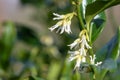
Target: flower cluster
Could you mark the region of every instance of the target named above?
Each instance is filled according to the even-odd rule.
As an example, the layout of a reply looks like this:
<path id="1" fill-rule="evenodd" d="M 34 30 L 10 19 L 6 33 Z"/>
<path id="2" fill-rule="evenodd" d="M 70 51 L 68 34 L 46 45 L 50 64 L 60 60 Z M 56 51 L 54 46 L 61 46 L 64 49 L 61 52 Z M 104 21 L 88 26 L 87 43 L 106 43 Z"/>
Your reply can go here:
<path id="1" fill-rule="evenodd" d="M 69 13 L 64 15 L 60 15 L 56 13 L 53 13 L 53 15 L 57 17 L 53 18 L 53 20 L 59 20 L 55 25 L 49 28 L 50 31 L 52 31 L 56 29 L 57 28 L 58 28 L 56 32 L 58 33 L 59 31 L 61 35 L 63 32 L 67 32 L 68 34 L 72 33 L 70 26 L 71 24 L 71 20 L 75 14 L 75 12 L 71 12 L 73 13 Z"/>
<path id="2" fill-rule="evenodd" d="M 79 38 L 78 38 L 71 44 L 67 46 L 70 46 L 70 49 L 74 49 L 73 48 L 77 50 L 73 51 L 69 51 L 67 52 L 71 54 L 71 55 L 69 59 L 71 61 L 72 61 L 76 59 L 76 64 L 74 68 L 75 69 L 80 67 L 81 63 L 85 63 L 86 61 L 87 50 L 91 48 L 88 43 L 89 39 L 87 34 L 87 30 L 82 30 L 80 33 Z"/>
<path id="3" fill-rule="evenodd" d="M 68 45 L 70 47 L 70 51 L 67 52 L 70 53 L 69 61 L 71 61 L 76 60 L 76 64 L 74 68 L 74 70 L 79 69 L 82 63 L 87 63 L 87 59 L 89 58 L 89 63 L 96 66 L 100 65 L 102 62 L 97 62 L 95 65 L 95 59 L 96 59 L 95 55 L 91 56 L 92 55 L 88 56 L 87 53 L 87 51 L 92 48 L 91 47 L 88 43 L 89 42 L 88 31 L 85 29 L 83 29 L 80 33 L 78 38 L 72 43 Z M 53 15 L 57 17 L 53 18 L 53 20 L 59 20 L 55 25 L 49 28 L 50 31 L 52 31 L 56 29 L 58 30 L 56 32 L 58 33 L 59 31 L 61 35 L 63 32 L 67 32 L 68 34 L 72 33 L 70 26 L 71 25 L 71 21 L 74 15 L 76 15 L 76 13 L 74 12 L 70 13 L 64 15 L 60 15 L 56 13 L 53 13 Z M 72 50 L 73 49 L 75 50 Z"/>

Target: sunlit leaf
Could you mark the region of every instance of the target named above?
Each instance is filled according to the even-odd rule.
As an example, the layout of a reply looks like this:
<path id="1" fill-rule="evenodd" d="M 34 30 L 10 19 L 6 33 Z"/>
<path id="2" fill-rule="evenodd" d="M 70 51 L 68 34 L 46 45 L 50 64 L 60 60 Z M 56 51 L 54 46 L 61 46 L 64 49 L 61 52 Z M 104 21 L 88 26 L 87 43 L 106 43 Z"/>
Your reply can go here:
<path id="1" fill-rule="evenodd" d="M 82 0 L 82 8 L 83 16 L 85 19 L 85 14 L 86 6 L 91 3 L 92 3 L 93 0 Z"/>

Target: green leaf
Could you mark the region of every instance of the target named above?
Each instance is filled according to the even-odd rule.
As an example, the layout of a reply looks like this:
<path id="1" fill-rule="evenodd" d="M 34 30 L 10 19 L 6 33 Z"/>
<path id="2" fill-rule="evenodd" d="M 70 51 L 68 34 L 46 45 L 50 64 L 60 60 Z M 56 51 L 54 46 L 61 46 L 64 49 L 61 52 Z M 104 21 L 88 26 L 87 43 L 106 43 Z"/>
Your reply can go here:
<path id="1" fill-rule="evenodd" d="M 96 61 L 103 61 L 108 58 L 111 58 L 115 60 L 118 58 L 120 49 L 120 28 L 119 28 L 117 33 L 116 36 L 115 36 L 103 47 L 98 51 L 96 53 L 96 57 L 97 57 Z"/>
<path id="2" fill-rule="evenodd" d="M 106 21 L 106 17 L 104 12 L 103 12 L 99 14 L 92 20 L 90 29 L 91 31 L 91 40 L 93 43 L 102 31 L 105 26 L 104 25 Z"/>
<path id="3" fill-rule="evenodd" d="M 11 22 L 7 22 L 6 24 L 5 22 L 4 29 L 4 30 L 2 38 L 2 42 L 3 42 L 5 46 L 9 46 L 13 45 L 14 42 L 16 37 L 16 29 L 13 23 Z"/>
<path id="4" fill-rule="evenodd" d="M 4 67 L 4 69 L 8 67 L 9 63 L 10 54 L 11 52 L 16 39 L 16 29 L 13 23 L 11 22 L 6 22 L 4 26 L 3 24 L 4 28 L 4 30 L 0 43 L 0 52 L 1 54 L 0 59 L 0 63 L 2 64 L 0 64 L 3 69 Z"/>
<path id="5" fill-rule="evenodd" d="M 95 75 L 98 79 L 99 77 L 99 80 L 103 80 L 103 79 L 108 71 L 113 71 L 117 68 L 117 64 L 116 60 L 118 59 L 120 48 L 120 26 L 116 35 L 117 36 L 115 36 L 103 47 L 96 53 L 96 58 L 97 56 L 96 61 L 97 62 L 102 61 L 103 62 L 102 65 L 95 67 L 93 69 L 95 73 Z"/>
<path id="6" fill-rule="evenodd" d="M 60 62 L 55 61 L 52 63 L 51 64 L 49 68 L 47 79 L 50 80 L 58 80 L 60 71 L 61 71 L 61 67 L 60 64 L 61 66 Z"/>
<path id="7" fill-rule="evenodd" d="M 85 19 L 85 14 L 86 6 L 91 3 L 92 3 L 93 0 L 82 0 L 82 13 L 84 14 L 82 14 Z"/>
<path id="8" fill-rule="evenodd" d="M 86 9 L 86 13 L 85 17 L 86 21 L 86 24 L 89 25 L 93 18 L 98 14 L 106 9 L 115 5 L 120 4 L 120 0 L 98 0 L 92 3 L 87 5 Z"/>

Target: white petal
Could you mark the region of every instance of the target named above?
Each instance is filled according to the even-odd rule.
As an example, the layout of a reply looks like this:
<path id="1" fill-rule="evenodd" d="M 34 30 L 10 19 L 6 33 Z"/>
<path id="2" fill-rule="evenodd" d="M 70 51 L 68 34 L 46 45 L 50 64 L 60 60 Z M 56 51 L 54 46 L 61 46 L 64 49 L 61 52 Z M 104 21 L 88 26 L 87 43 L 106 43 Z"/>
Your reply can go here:
<path id="1" fill-rule="evenodd" d="M 74 48 L 77 44 L 77 42 L 74 42 L 71 44 L 67 46 L 70 46 L 70 49 Z"/>
<path id="2" fill-rule="evenodd" d="M 95 62 L 96 56 L 94 54 L 93 57 L 91 55 L 90 58 L 91 64 L 95 64 Z"/>
<path id="3" fill-rule="evenodd" d="M 102 64 L 102 62 L 98 62 L 94 65 L 98 66 Z"/>
<path id="4" fill-rule="evenodd" d="M 82 47 L 87 47 L 85 48 L 90 49 L 91 48 L 88 43 L 84 34 L 82 37 L 81 43 L 82 45 Z"/>
<path id="5" fill-rule="evenodd" d="M 84 48 L 84 47 L 80 49 L 80 55 L 85 56 L 86 56 L 86 52 Z"/>
<path id="6" fill-rule="evenodd" d="M 72 61 L 76 59 L 78 57 L 76 56 L 75 57 L 71 57 L 70 56 L 69 61 Z"/>
<path id="7" fill-rule="evenodd" d="M 63 28 L 61 27 L 60 26 L 56 32 L 57 33 Z"/>
<path id="8" fill-rule="evenodd" d="M 82 62 L 86 62 L 86 58 L 84 57 L 82 57 Z"/>
<path id="9" fill-rule="evenodd" d="M 53 20 L 57 20 L 64 19 L 64 16 L 61 16 L 53 18 Z"/>
<path id="10" fill-rule="evenodd" d="M 70 46 L 70 50 L 71 49 L 75 47 L 76 49 L 79 45 L 80 39 L 77 39 L 72 43 L 67 46 Z"/>
<path id="11" fill-rule="evenodd" d="M 70 26 L 71 25 L 71 21 L 67 22 L 65 30 L 68 34 L 72 33 Z"/>
<path id="12" fill-rule="evenodd" d="M 53 20 L 57 20 L 62 19 L 66 16 L 62 15 L 60 15 L 56 13 L 54 13 L 52 14 L 56 16 L 57 17 L 53 18 Z"/>
<path id="13" fill-rule="evenodd" d="M 52 14 L 58 17 L 62 15 L 56 14 L 58 13 L 54 13 Z"/>
<path id="14" fill-rule="evenodd" d="M 65 28 L 63 25 L 61 28 L 61 30 L 60 34 L 62 34 L 64 32 Z"/>
<path id="15" fill-rule="evenodd" d="M 60 26 L 56 24 L 56 25 L 53 26 L 47 29 L 51 30 L 49 31 L 52 31 L 58 27 Z"/>
<path id="16" fill-rule="evenodd" d="M 80 52 L 78 51 L 68 51 L 68 53 L 70 53 L 72 55 L 79 55 Z"/>
<path id="17" fill-rule="evenodd" d="M 73 69 L 78 68 L 79 68 L 81 63 L 81 59 L 79 57 L 76 62 L 75 68 Z"/>

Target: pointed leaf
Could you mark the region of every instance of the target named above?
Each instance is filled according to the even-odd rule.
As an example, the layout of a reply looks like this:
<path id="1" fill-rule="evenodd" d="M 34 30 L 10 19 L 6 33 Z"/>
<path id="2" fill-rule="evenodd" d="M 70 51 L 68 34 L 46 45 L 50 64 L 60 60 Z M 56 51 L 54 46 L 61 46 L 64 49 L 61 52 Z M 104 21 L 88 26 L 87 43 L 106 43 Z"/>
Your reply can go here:
<path id="1" fill-rule="evenodd" d="M 6 69 L 8 67 L 9 63 L 10 54 L 11 52 L 16 39 L 16 29 L 13 23 L 11 22 L 6 22 L 4 26 L 4 30 L 0 43 L 0 52 L 1 54 L 0 59 L 0 63 L 2 64 L 0 64 L 2 67 L 2 68 Z"/>
<path id="2" fill-rule="evenodd" d="M 106 17 L 104 12 L 103 12 L 99 14 L 92 20 L 90 30 L 92 30 L 91 33 L 91 40 L 93 43 L 102 31 L 105 26 L 104 25 L 106 21 Z"/>

